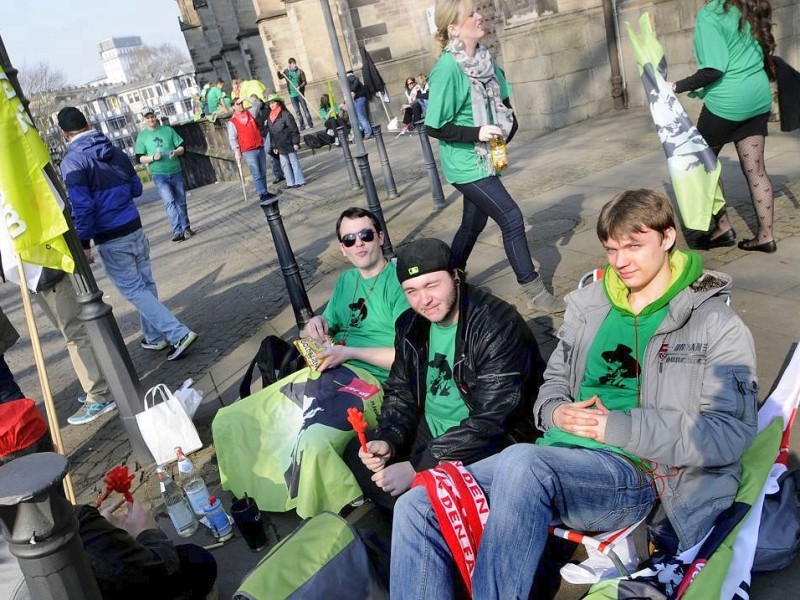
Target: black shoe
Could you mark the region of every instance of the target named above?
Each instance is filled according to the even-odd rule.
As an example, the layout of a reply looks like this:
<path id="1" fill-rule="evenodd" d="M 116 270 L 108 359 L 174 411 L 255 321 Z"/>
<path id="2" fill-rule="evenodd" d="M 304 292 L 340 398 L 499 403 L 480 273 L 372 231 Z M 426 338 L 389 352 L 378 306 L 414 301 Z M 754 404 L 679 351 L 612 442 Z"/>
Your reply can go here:
<path id="1" fill-rule="evenodd" d="M 181 242 L 185 241 L 185 237 L 184 233 L 173 235 L 172 242 Z"/>
<path id="2" fill-rule="evenodd" d="M 278 197 L 276 194 L 268 192 L 260 197 L 259 205 L 263 207 L 270 205 L 276 202 Z"/>
<path id="3" fill-rule="evenodd" d="M 697 239 L 697 248 L 708 250 L 720 247 L 728 247 L 733 246 L 736 242 L 736 235 L 735 230 L 732 228 L 716 237 L 712 238 L 708 233 Z"/>
<path id="4" fill-rule="evenodd" d="M 285 181 L 285 177 L 279 177 L 272 180 L 273 185 L 274 184 L 277 184 L 283 181 Z"/>
<path id="5" fill-rule="evenodd" d="M 777 246 L 776 241 L 772 240 L 758 244 L 755 239 L 750 239 L 746 240 L 743 240 L 738 243 L 738 248 L 745 251 L 755 251 L 767 253 L 773 253 L 777 251 Z"/>

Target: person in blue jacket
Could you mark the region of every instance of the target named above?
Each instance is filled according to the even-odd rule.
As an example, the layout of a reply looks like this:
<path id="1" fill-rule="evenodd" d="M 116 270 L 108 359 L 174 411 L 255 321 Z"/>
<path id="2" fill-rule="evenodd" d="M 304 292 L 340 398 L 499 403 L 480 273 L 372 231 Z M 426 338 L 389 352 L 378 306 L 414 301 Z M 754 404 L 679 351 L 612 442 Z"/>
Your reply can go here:
<path id="1" fill-rule="evenodd" d="M 108 276 L 122 295 L 139 310 L 144 337 L 140 345 L 145 349 L 159 351 L 172 347 L 166 359 L 173 360 L 181 356 L 195 341 L 198 335 L 180 322 L 159 300 L 150 262 L 148 241 L 143 231 L 140 216 L 134 201 L 142 192 L 142 184 L 128 157 L 104 135 L 90 128 L 83 114 L 76 107 L 65 107 L 58 114 L 58 122 L 68 142 L 68 151 L 61 164 L 61 170 L 72 206 L 74 223 L 90 263 L 93 263 L 90 246 L 92 239 L 103 262 Z M 87 412 L 98 409 L 89 405 Z"/>

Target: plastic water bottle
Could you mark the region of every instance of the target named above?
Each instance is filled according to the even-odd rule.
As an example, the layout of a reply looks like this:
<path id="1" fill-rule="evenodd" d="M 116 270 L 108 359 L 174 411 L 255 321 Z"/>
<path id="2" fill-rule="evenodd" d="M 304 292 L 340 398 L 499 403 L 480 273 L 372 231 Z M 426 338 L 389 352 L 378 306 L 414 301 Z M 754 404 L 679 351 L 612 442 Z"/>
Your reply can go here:
<path id="1" fill-rule="evenodd" d="M 178 535 L 182 537 L 188 537 L 194 534 L 198 528 L 198 523 L 188 502 L 184 496 L 181 490 L 175 482 L 165 471 L 162 465 L 155 470 L 160 483 L 160 490 L 162 498 L 165 502 L 169 517 Z"/>
<path id="2" fill-rule="evenodd" d="M 233 534 L 232 524 L 219 499 L 211 495 L 207 504 L 204 509 L 204 513 L 207 518 L 209 525 L 217 539 L 222 542 L 232 538 Z"/>
<path id="3" fill-rule="evenodd" d="M 494 168 L 498 172 L 505 170 L 508 166 L 508 161 L 506 147 L 502 138 L 498 136 L 492 138 L 490 141 L 490 150 Z"/>
<path id="4" fill-rule="evenodd" d="M 209 504 L 209 494 L 206 486 L 201 476 L 197 473 L 191 460 L 186 457 L 180 447 L 175 448 L 178 460 L 179 481 L 188 499 L 192 509 L 195 514 L 201 517 L 204 515 L 204 508 Z"/>

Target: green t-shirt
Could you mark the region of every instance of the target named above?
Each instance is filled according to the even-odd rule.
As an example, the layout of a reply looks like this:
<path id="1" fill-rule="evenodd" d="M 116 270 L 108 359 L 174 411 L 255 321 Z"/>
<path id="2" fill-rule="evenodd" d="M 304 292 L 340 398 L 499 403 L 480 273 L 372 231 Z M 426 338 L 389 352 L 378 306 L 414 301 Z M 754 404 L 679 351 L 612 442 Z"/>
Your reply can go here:
<path id="1" fill-rule="evenodd" d="M 429 78 L 429 96 L 424 125 L 438 129 L 449 123 L 462 126 L 474 127 L 469 79 L 462 71 L 451 54 L 445 51 L 436 64 Z M 439 140 L 440 160 L 445 177 L 448 182 L 460 184 L 472 182 L 486 177 L 485 172 L 480 168 L 476 157 L 474 143 L 458 142 L 450 142 Z M 509 87 L 503 72 L 496 64 L 494 69 L 503 100 L 510 96 Z"/>
<path id="2" fill-rule="evenodd" d="M 290 97 L 296 97 L 300 95 L 299 90 L 299 69 L 294 71 L 288 68 L 284 70 L 284 74 L 288 79 L 292 83 L 290 84 L 287 83 Z"/>
<path id="3" fill-rule="evenodd" d="M 337 343 L 345 339 L 345 344 L 354 347 L 394 347 L 395 331 L 395 321 L 409 306 L 407 299 L 397 279 L 395 263 L 389 262 L 380 274 L 364 281 L 357 268 L 350 269 L 341 275 L 337 281 L 331 298 L 323 314 L 329 325 L 329 333 Z M 388 370 L 362 361 L 354 360 L 354 364 L 370 372 L 382 382 L 388 377 Z"/>
<path id="4" fill-rule="evenodd" d="M 751 32 L 750 24 L 746 22 L 743 31 L 739 31 L 740 10 L 731 4 L 727 11 L 722 10 L 723 0 L 713 0 L 697 14 L 695 27 L 694 46 L 698 69 L 713 68 L 723 72 L 723 76 L 708 86 L 689 95 L 702 98 L 710 111 L 717 116 L 734 121 L 742 121 L 771 110 L 772 95 L 768 76 L 764 68 L 763 50 Z"/>
<path id="5" fill-rule="evenodd" d="M 698 278 L 702 271 L 702 261 L 698 254 L 675 250 L 670 257 L 671 280 L 668 289 L 661 297 L 634 315 L 627 300 L 629 291 L 614 270 L 608 267 L 603 281 L 608 297 L 614 306 L 604 320 L 593 339 L 576 401 L 586 400 L 596 395 L 609 410 L 629 411 L 639 406 L 640 369 L 648 343 L 669 311 L 669 301 Z M 605 449 L 620 453 L 640 464 L 640 458 L 629 454 L 617 447 L 566 432 L 556 427 L 551 427 L 537 443 L 548 446 L 581 447 L 595 449 Z"/>
<path id="6" fill-rule="evenodd" d="M 146 128 L 142 129 L 138 134 L 135 145 L 135 154 L 152 156 L 158 152 L 162 153 L 161 159 L 147 165 L 152 174 L 173 174 L 181 171 L 181 164 L 178 157 L 170 158 L 168 153 L 183 144 L 183 140 L 174 129 L 168 126 L 163 125 L 153 130 Z"/>
<path id="7" fill-rule="evenodd" d="M 213 113 L 220 108 L 220 101 L 223 97 L 224 93 L 222 89 L 215 85 L 213 85 L 207 92 L 206 96 L 207 114 Z"/>
<path id="8" fill-rule="evenodd" d="M 440 436 L 453 427 L 458 425 L 469 416 L 469 411 L 453 379 L 453 369 L 457 323 L 442 328 L 434 323 L 430 329 L 430 340 L 427 369 L 425 407 L 425 419 L 434 438 Z"/>

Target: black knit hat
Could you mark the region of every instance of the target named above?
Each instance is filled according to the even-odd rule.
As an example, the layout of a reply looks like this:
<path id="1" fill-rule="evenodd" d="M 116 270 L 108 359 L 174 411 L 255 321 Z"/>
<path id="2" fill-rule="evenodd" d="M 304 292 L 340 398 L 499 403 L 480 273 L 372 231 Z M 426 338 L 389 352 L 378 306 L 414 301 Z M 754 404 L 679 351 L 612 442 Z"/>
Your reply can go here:
<path id="1" fill-rule="evenodd" d="M 397 257 L 397 276 L 400 283 L 417 276 L 439 271 L 448 271 L 452 269 L 452 256 L 450 248 L 443 241 L 433 238 L 422 238 L 400 248 Z"/>
<path id="2" fill-rule="evenodd" d="M 65 107 L 58 112 L 57 119 L 60 128 L 64 131 L 70 132 L 73 131 L 79 131 L 87 127 L 88 123 L 81 111 L 74 107 Z"/>

